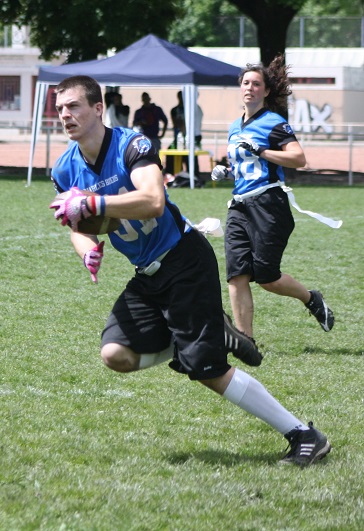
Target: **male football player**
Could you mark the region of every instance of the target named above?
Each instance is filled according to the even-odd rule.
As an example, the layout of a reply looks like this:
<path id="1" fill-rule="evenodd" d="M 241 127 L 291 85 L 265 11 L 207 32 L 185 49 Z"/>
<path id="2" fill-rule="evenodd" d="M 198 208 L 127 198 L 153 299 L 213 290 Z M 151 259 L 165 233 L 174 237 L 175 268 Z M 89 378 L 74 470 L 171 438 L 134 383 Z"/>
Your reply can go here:
<path id="1" fill-rule="evenodd" d="M 135 265 L 135 273 L 115 302 L 102 334 L 101 356 L 106 366 L 118 372 L 123 373 L 144 369 L 168 360 L 172 368 L 199 382 L 239 407 L 263 420 L 287 438 L 291 448 L 281 462 L 306 466 L 323 458 L 330 450 L 330 444 L 325 436 L 313 427 L 312 423 L 306 425 L 281 405 L 255 378 L 228 363 L 225 338 L 244 341 L 244 337 L 234 336 L 232 327 L 225 330 L 218 267 L 214 252 L 207 239 L 188 224 L 176 205 L 170 201 L 163 184 L 160 159 L 150 140 L 142 134 L 123 128 L 107 129 L 102 122 L 103 107 L 101 89 L 95 80 L 86 76 L 75 76 L 63 80 L 56 88 L 56 108 L 65 131 L 72 142 L 53 167 L 52 177 L 58 192 L 70 191 L 69 197 L 63 201 L 54 201 L 50 207 L 55 209 L 55 217 L 71 227 L 71 240 L 76 251 L 92 274 L 96 275 L 101 264 L 102 250 L 97 237 L 77 232 L 77 221 L 100 213 L 120 220 L 119 229 L 109 235 L 111 244 Z M 82 194 L 83 189 L 98 192 L 99 196 L 90 197 Z M 225 327 L 230 325 L 225 318 Z"/>

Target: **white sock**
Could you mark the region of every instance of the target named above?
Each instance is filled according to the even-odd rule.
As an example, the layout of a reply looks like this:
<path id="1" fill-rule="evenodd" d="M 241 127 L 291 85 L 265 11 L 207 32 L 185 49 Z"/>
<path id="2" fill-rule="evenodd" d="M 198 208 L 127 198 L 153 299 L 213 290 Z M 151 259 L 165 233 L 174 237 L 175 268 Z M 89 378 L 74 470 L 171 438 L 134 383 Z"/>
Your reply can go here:
<path id="1" fill-rule="evenodd" d="M 174 344 L 171 340 L 171 344 L 164 350 L 159 353 L 151 354 L 140 354 L 139 370 L 146 369 L 151 367 L 162 363 L 169 360 L 173 357 L 174 353 Z"/>
<path id="2" fill-rule="evenodd" d="M 234 374 L 228 386 L 223 395 L 223 397 L 230 401 L 244 410 L 269 424 L 279 432 L 284 435 L 296 428 L 303 430 L 308 429 L 302 422 L 282 406 L 265 388 L 259 381 L 239 369 L 235 369 Z"/>

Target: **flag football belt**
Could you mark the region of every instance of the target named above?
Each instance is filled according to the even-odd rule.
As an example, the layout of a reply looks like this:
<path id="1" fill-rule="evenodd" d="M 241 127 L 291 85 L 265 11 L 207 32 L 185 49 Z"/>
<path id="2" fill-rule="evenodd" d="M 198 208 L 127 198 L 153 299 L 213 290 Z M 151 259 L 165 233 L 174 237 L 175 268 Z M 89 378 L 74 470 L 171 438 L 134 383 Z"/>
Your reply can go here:
<path id="1" fill-rule="evenodd" d="M 155 260 L 145 267 L 136 267 L 136 272 L 140 274 L 145 274 L 143 275 L 151 276 L 155 274 L 159 269 L 161 266 L 161 262 L 170 251 L 173 247 L 169 249 L 163 253 Z M 191 226 L 188 222 L 189 221 L 185 219 L 184 232 L 186 232 L 189 230 Z"/>
<path id="2" fill-rule="evenodd" d="M 247 198 L 254 196 L 259 195 L 264 192 L 268 189 L 279 186 L 282 184 L 279 180 L 278 182 L 267 185 L 251 191 L 244 194 L 239 194 L 233 195 L 234 200 L 237 202 L 242 202 Z"/>
<path id="3" fill-rule="evenodd" d="M 305 214 L 316 219 L 332 228 L 340 228 L 342 224 L 342 220 L 334 220 L 312 211 L 306 210 L 301 209 L 297 203 L 294 196 L 292 189 L 284 184 L 283 182 L 279 181 L 278 182 L 268 185 L 244 194 L 238 195 L 234 195 L 233 197 L 236 202 L 243 202 L 246 198 L 258 195 L 264 192 L 268 189 L 273 187 L 280 186 L 287 195 L 290 203 L 295 209 L 301 213 Z M 230 209 L 231 201 L 229 201 L 228 206 Z"/>
<path id="4" fill-rule="evenodd" d="M 161 263 L 164 257 L 168 254 L 171 249 L 169 249 L 163 253 L 155 260 L 148 265 L 148 266 L 140 268 L 141 267 L 136 267 L 136 272 L 140 274 L 145 274 L 143 275 L 151 276 L 155 274 L 159 269 L 161 267 Z"/>

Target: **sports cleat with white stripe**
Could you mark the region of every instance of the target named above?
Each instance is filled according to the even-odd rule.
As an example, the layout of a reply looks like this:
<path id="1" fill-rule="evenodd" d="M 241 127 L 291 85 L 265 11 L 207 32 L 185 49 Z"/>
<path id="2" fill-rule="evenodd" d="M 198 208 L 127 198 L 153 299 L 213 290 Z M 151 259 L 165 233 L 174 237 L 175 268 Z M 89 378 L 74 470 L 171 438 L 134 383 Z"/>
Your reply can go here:
<path id="1" fill-rule="evenodd" d="M 308 466 L 324 458 L 331 451 L 331 446 L 325 435 L 313 427 L 313 422 L 308 422 L 309 430 L 305 430 L 295 429 L 286 434 L 285 437 L 288 441 L 291 448 L 289 452 L 281 459 L 280 463 L 285 464 L 295 464 L 304 467 Z"/>
<path id="2" fill-rule="evenodd" d="M 257 347 L 253 338 L 251 338 L 244 333 L 240 331 L 234 326 L 230 317 L 223 311 L 224 319 L 225 343 L 226 350 L 231 353 L 238 359 L 250 366 L 259 366 L 263 358 Z"/>
<path id="3" fill-rule="evenodd" d="M 305 305 L 308 309 L 311 315 L 315 317 L 321 326 L 324 331 L 329 332 L 333 328 L 334 324 L 334 315 L 331 309 L 327 305 L 323 298 L 322 294 L 318 291 L 314 290 L 310 290 L 311 296 L 310 302 Z"/>

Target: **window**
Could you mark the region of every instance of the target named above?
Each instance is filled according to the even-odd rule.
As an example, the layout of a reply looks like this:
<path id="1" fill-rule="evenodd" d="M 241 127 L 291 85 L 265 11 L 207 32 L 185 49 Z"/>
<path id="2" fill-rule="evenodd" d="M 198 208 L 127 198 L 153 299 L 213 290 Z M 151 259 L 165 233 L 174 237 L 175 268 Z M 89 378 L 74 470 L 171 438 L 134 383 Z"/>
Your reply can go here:
<path id="1" fill-rule="evenodd" d="M 20 76 L 0 76 L 0 110 L 20 110 Z"/>
<path id="2" fill-rule="evenodd" d="M 291 77 L 289 82 L 296 84 L 313 84 L 311 85 L 318 84 L 335 84 L 335 78 L 328 77 L 324 78 L 312 77 L 299 77 L 295 78 Z"/>
<path id="3" fill-rule="evenodd" d="M 58 121 L 58 112 L 57 112 L 55 107 L 56 99 L 56 95 L 54 91 L 55 87 L 56 86 L 50 86 L 48 89 L 44 113 L 44 117 L 49 118 L 56 118 Z"/>

